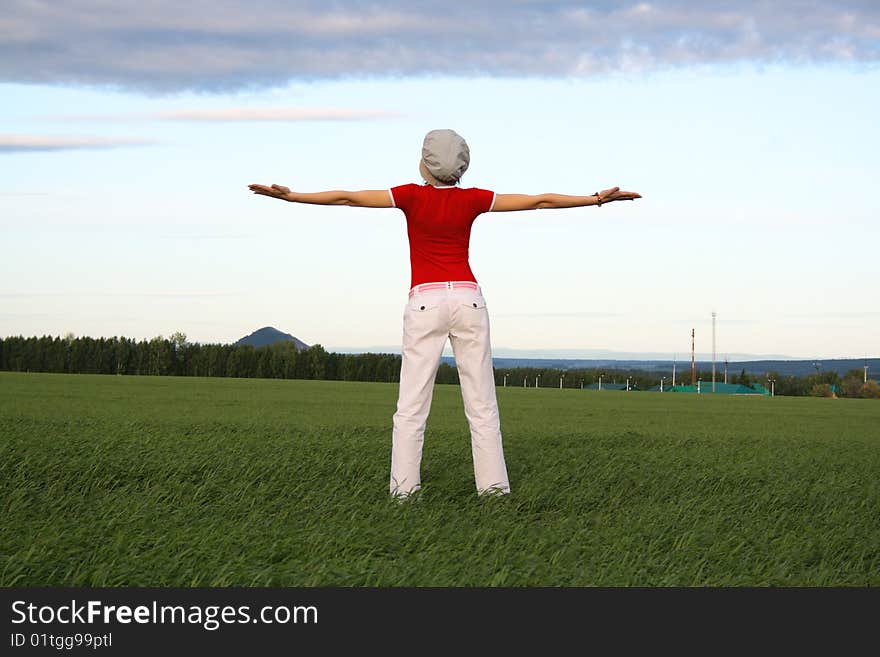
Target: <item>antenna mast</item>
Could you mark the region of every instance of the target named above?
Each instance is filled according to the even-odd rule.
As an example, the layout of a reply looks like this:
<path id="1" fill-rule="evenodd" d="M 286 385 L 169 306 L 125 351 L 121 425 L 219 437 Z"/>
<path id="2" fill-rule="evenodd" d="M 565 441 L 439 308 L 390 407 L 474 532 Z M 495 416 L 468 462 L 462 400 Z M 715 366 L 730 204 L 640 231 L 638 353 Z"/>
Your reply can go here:
<path id="1" fill-rule="evenodd" d="M 695 330 L 696 329 L 692 328 L 692 365 L 691 369 L 692 379 L 691 385 L 696 385 L 695 362 Z"/>
<path id="2" fill-rule="evenodd" d="M 717 313 L 713 310 L 711 314 L 712 316 L 712 392 L 715 393 L 716 373 L 716 319 Z"/>

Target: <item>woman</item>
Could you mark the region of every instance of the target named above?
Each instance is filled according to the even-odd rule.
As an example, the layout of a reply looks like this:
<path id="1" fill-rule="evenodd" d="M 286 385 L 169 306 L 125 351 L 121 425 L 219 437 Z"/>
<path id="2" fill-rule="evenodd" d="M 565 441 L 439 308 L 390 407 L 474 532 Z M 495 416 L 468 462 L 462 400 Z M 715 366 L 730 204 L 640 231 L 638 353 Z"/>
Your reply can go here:
<path id="1" fill-rule="evenodd" d="M 469 148 L 463 138 L 452 130 L 433 130 L 425 136 L 419 168 L 425 185 L 409 184 L 382 190 L 299 193 L 280 185 L 248 185 L 254 193 L 297 203 L 385 208 L 396 207 L 405 212 L 410 249 L 411 287 L 404 313 L 402 360 L 397 408 L 393 418 L 390 490 L 392 497 L 408 498 L 420 489 L 420 467 L 424 434 L 432 397 L 434 381 L 446 339 L 450 339 L 458 369 L 465 412 L 470 429 L 477 494 L 509 494 L 510 488 L 503 452 L 491 354 L 488 314 L 482 292 L 469 266 L 468 253 L 471 224 L 480 213 L 587 206 L 640 198 L 639 194 L 614 187 L 588 196 L 501 194 L 478 188 L 461 189 L 458 185 L 470 162 Z"/>

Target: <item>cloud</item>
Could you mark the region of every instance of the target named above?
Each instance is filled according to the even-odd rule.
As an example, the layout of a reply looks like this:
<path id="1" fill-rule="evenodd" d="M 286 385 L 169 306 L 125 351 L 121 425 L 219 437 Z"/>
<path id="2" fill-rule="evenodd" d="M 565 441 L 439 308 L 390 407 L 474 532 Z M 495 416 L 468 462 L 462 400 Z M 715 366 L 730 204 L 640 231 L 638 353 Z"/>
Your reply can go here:
<path id="1" fill-rule="evenodd" d="M 147 145 L 155 142 L 141 139 L 89 137 L 44 136 L 9 134 L 0 134 L 0 153 L 17 152 L 36 152 L 85 149 L 104 149 L 135 145 Z"/>
<path id="2" fill-rule="evenodd" d="M 0 320 L 10 320 L 31 319 L 40 318 L 38 319 L 57 318 L 61 318 L 63 315 L 48 313 L 7 313 L 0 313 Z"/>
<path id="3" fill-rule="evenodd" d="M 501 318 L 528 318 L 532 319 L 555 318 L 592 318 L 594 319 L 601 318 L 622 317 L 623 313 L 603 312 L 568 312 L 562 311 L 556 312 L 552 312 L 510 313 L 499 313 L 494 315 L 494 317 Z"/>
<path id="4" fill-rule="evenodd" d="M 158 236 L 159 239 L 168 240 L 201 240 L 224 239 L 231 239 L 235 240 L 256 238 L 260 236 L 253 234 L 180 234 L 176 235 L 162 235 Z"/>
<path id="5" fill-rule="evenodd" d="M 399 116 L 398 114 L 381 110 L 368 110 L 333 108 L 296 107 L 235 107 L 215 109 L 181 109 L 170 111 L 149 113 L 80 115 L 48 116 L 44 118 L 53 120 L 76 121 L 102 121 L 157 120 L 204 122 L 299 122 L 322 121 L 358 121 L 382 119 Z"/>
<path id="6" fill-rule="evenodd" d="M 695 0 L 659 0 L 651 2 L 487 0 L 455 4 L 415 0 L 369 3 L 352 0 L 289 2 L 285 0 L 193 0 L 182 4 L 176 1 L 94 0 L 6 0 L 0 22 L 0 81 L 34 83 L 94 84 L 156 92 L 172 92 L 187 89 L 218 91 L 285 84 L 289 81 L 357 76 L 424 75 L 577 76 L 609 71 L 628 71 L 724 62 L 877 62 L 880 57 L 880 5 L 874 0 L 815 1 L 795 0 L 706 3 Z"/>
<path id="7" fill-rule="evenodd" d="M 761 323 L 768 320 L 765 318 L 761 319 L 753 318 L 730 318 L 719 315 L 717 321 L 719 326 L 730 325 L 749 325 Z M 709 316 L 701 316 L 682 319 L 674 319 L 669 321 L 674 324 L 682 324 L 690 326 L 697 326 L 712 322 Z"/>
<path id="8" fill-rule="evenodd" d="M 793 319 L 863 319 L 870 320 L 880 318 L 880 312 L 876 311 L 829 311 L 825 312 L 787 314 L 785 317 Z"/>
<path id="9" fill-rule="evenodd" d="M 107 293 L 102 296 L 138 297 L 177 299 L 219 298 L 217 297 L 243 296 L 239 293 L 221 292 L 208 292 L 204 293 L 198 292 L 166 292 L 150 293 L 128 292 L 120 292 L 116 293 Z"/>
<path id="10" fill-rule="evenodd" d="M 0 293 L 0 298 L 58 297 L 57 296 L 69 297 L 73 295 L 78 296 L 101 297 L 135 297 L 181 299 L 216 298 L 221 297 L 242 296 L 242 293 L 228 292 L 78 292 L 74 293 L 68 292 L 31 292 L 29 293 Z"/>
<path id="11" fill-rule="evenodd" d="M 169 120 L 223 122 L 256 121 L 282 121 L 289 122 L 312 121 L 338 121 L 367 120 L 392 117 L 392 113 L 382 111 L 323 108 L 233 108 L 206 110 L 180 110 L 158 113 L 155 118 Z"/>

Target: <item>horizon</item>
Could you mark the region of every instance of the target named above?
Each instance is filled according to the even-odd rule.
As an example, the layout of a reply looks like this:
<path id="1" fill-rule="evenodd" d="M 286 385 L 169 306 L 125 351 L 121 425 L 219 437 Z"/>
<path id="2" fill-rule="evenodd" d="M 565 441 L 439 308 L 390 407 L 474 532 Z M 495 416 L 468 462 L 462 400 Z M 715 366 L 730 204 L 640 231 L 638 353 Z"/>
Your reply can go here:
<path id="1" fill-rule="evenodd" d="M 492 359 L 540 360 L 631 361 L 690 363 L 690 359 L 686 353 L 668 354 L 653 352 L 621 352 L 598 349 L 515 349 L 499 346 L 492 349 Z M 319 345 L 328 352 L 344 354 L 378 353 L 400 354 L 401 345 L 370 345 L 362 346 L 326 345 L 319 341 L 312 342 L 304 341 L 297 336 L 273 326 L 265 326 L 233 340 L 216 342 L 193 340 L 186 336 L 186 343 L 205 345 L 212 344 L 231 345 L 267 328 L 295 338 L 309 347 Z M 857 361 L 869 361 L 880 360 L 880 356 L 874 357 L 865 355 L 833 357 L 813 356 L 794 356 L 775 354 L 730 353 L 726 354 L 717 354 L 714 363 L 736 363 L 754 361 L 791 361 L 795 362 L 852 360 Z M 117 337 L 138 341 L 161 337 L 170 341 L 171 335 L 159 335 L 148 338 L 135 338 L 115 334 L 111 336 L 91 336 L 73 334 L 73 338 L 110 339 Z M 53 339 L 66 339 L 66 335 L 49 334 L 26 336 L 20 334 L 0 336 L 0 340 L 13 337 L 32 338 L 41 338 L 47 335 Z M 712 353 L 696 351 L 694 360 L 699 363 L 713 363 Z M 446 358 L 455 357 L 448 342 L 441 355 Z"/>
<path id="2" fill-rule="evenodd" d="M 880 199 L 867 193 L 880 177 L 880 136 L 874 115 L 880 103 L 880 8 L 816 1 L 807 20 L 796 3 L 741 3 L 724 11 L 691 1 L 585 7 L 580 3 L 418 9 L 404 3 L 336 3 L 332 9 L 277 4 L 271 31 L 242 3 L 228 3 L 207 22 L 196 9 L 117 3 L 112 12 L 75 0 L 41 14 L 29 3 L 12 1 L 6 11 L 16 38 L 0 42 L 0 167 L 0 218 L 7 252 L 0 268 L 0 335 L 124 335 L 138 340 L 183 331 L 192 342 L 228 343 L 248 334 L 254 316 L 266 325 L 287 326 L 303 342 L 363 348 L 398 344 L 410 273 L 405 218 L 397 209 L 325 208 L 284 203 L 249 193 L 248 183 L 281 183 L 303 191 L 375 188 L 417 181 L 420 143 L 427 130 L 452 126 L 468 140 L 473 158 L 462 184 L 510 193 L 588 194 L 614 185 L 643 194 L 640 200 L 594 208 L 482 214 L 473 225 L 469 260 L 488 302 L 494 353 L 690 354 L 690 329 L 696 327 L 698 347 L 711 345 L 711 312 L 718 311 L 716 355 L 793 354 L 770 359 L 851 359 L 878 352 L 877 267 L 869 245 L 880 244 Z"/>

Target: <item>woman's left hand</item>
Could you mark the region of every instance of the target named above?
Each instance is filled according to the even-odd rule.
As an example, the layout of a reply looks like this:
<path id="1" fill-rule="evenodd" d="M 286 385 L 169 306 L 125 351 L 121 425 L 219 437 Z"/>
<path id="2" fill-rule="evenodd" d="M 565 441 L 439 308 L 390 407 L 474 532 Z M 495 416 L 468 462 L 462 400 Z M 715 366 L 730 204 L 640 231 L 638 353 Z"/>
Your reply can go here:
<path id="1" fill-rule="evenodd" d="M 623 191 L 618 187 L 613 187 L 597 193 L 600 203 L 603 204 L 615 201 L 626 200 L 634 200 L 642 196 L 636 192 Z"/>

